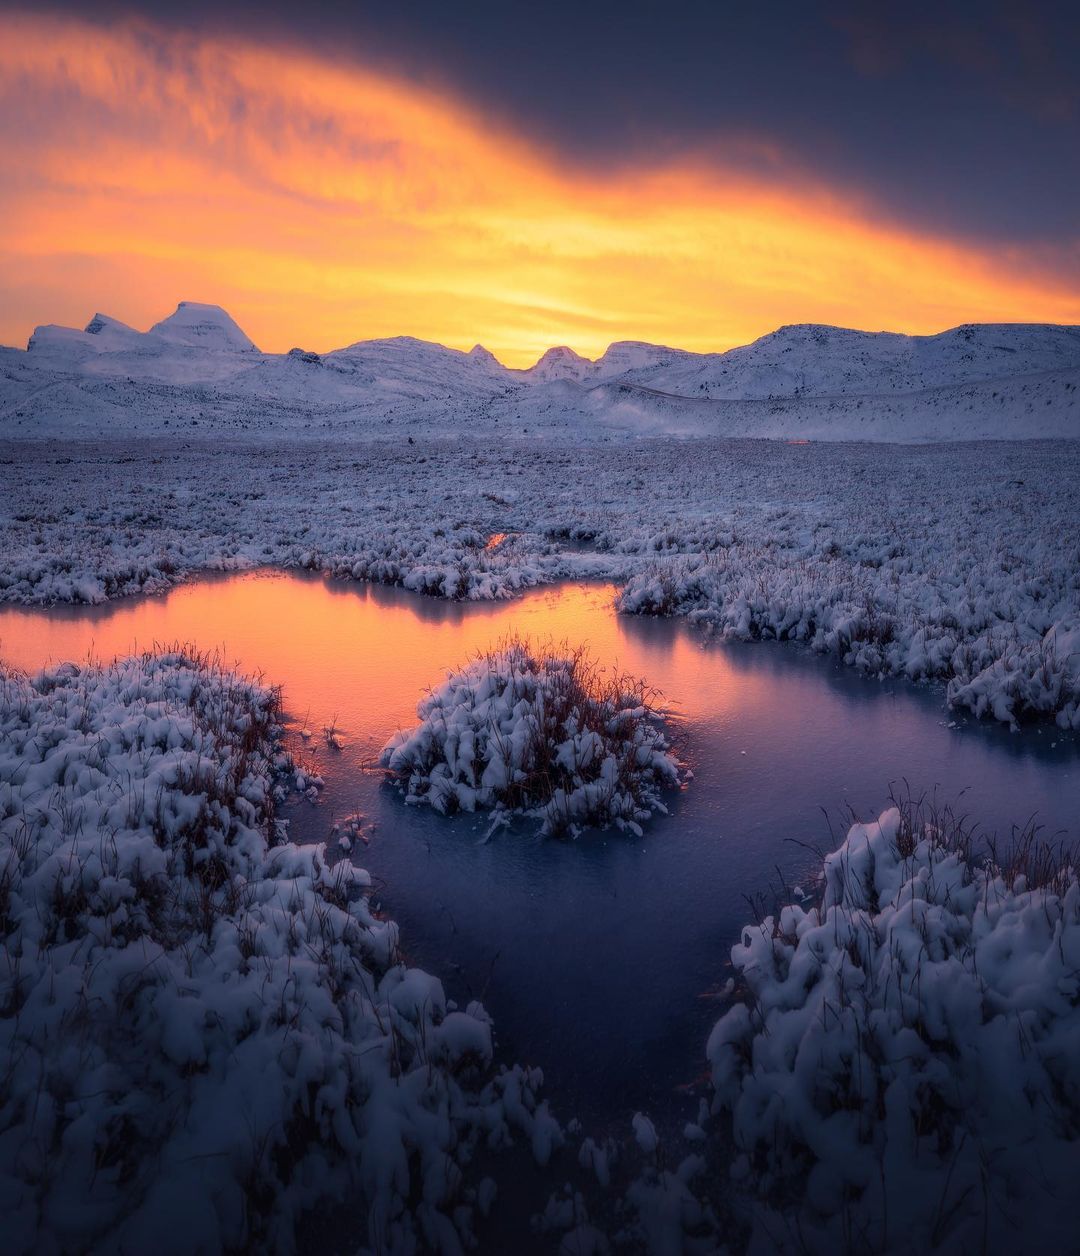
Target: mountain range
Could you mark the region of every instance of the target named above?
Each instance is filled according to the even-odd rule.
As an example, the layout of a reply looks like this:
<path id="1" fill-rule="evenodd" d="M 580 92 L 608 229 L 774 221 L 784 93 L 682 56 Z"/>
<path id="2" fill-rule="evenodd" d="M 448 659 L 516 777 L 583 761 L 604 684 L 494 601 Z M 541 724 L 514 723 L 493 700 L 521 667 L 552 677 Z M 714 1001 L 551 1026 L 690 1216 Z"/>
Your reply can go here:
<path id="1" fill-rule="evenodd" d="M 51 325 L 36 328 L 26 349 L 0 348 L 0 438 L 159 434 L 210 430 L 221 434 L 384 437 L 454 433 L 603 440 L 656 435 L 919 441 L 1037 437 L 1080 438 L 1080 327 L 1038 324 L 969 324 L 927 337 L 809 325 L 788 325 L 741 348 L 705 354 L 638 342 L 617 342 L 594 362 L 565 347 L 551 348 L 528 370 L 508 369 L 479 344 L 467 353 L 407 337 L 363 341 L 323 354 L 297 348 L 283 354 L 262 353 L 226 311 L 217 306 L 181 301 L 175 312 L 143 333 L 106 315 L 96 313 L 83 330 Z"/>

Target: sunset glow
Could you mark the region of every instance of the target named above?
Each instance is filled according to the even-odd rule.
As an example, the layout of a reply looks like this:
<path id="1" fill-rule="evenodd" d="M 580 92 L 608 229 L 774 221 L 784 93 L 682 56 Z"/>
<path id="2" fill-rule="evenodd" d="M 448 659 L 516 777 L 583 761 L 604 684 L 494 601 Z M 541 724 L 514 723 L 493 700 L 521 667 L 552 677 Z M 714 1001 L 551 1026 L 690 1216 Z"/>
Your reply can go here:
<path id="1" fill-rule="evenodd" d="M 530 145 L 461 103 L 395 80 L 302 53 L 222 37 L 179 35 L 138 23 L 102 30 L 71 19 L 0 15 L 0 98 L 6 133 L 0 159 L 0 342 L 22 345 L 38 321 L 83 325 L 98 308 L 143 329 L 185 299 L 221 303 L 264 350 L 329 349 L 369 337 L 408 334 L 466 349 L 479 340 L 510 365 L 526 365 L 553 343 L 596 357 L 614 339 L 641 339 L 700 350 L 728 348 L 794 320 L 929 333 L 964 321 L 1080 321 L 1080 299 L 1014 254 L 991 257 L 962 241 L 914 235 L 852 190 L 819 186 L 779 158 L 773 179 L 754 181 L 703 159 L 589 175 Z"/>

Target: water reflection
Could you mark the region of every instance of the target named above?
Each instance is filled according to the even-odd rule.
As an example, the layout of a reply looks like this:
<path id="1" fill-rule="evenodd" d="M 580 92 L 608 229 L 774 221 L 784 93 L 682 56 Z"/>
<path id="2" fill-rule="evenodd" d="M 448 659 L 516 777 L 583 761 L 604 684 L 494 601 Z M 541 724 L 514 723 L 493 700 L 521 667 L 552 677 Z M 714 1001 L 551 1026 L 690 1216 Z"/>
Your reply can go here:
<path id="1" fill-rule="evenodd" d="M 683 624 L 615 616 L 606 585 L 540 589 L 513 603 L 453 605 L 391 589 L 327 582 L 316 576 L 259 573 L 202 580 L 158 597 L 92 608 L 0 609 L 0 655 L 24 669 L 94 651 L 103 658 L 163 641 L 192 640 L 282 685 L 295 730 L 306 724 L 317 735 L 303 753 L 315 756 L 328 782 L 320 803 L 292 807 L 293 834 L 303 841 L 324 839 L 333 817 L 361 811 L 375 827 L 357 857 L 384 885 L 384 904 L 401 923 L 410 957 L 441 974 L 456 998 L 482 996 L 494 1015 L 506 1054 L 541 1064 L 565 1111 L 620 1124 L 635 1107 L 686 1116 L 670 1096 L 701 1070 L 705 1035 L 717 1013 L 703 993 L 716 986 L 735 932 L 748 916 L 746 897 L 775 883 L 779 866 L 790 882 L 810 875 L 815 863 L 802 842 L 830 843 L 820 808 L 877 813 L 898 778 L 956 799 L 985 827 L 1003 830 L 1037 812 L 1048 830 L 1079 838 L 1077 741 L 1050 729 L 1019 735 L 950 718 L 939 691 L 865 679 L 790 646 L 708 644 Z M 395 728 L 412 722 L 418 695 L 469 656 L 512 632 L 588 645 L 604 662 L 644 676 L 668 697 L 686 723 L 696 780 L 639 841 L 596 832 L 570 845 L 540 841 L 527 823 L 484 844 L 485 822 L 473 816 L 448 820 L 406 807 L 367 767 Z M 334 721 L 345 739 L 340 753 L 321 744 L 317 732 Z"/>

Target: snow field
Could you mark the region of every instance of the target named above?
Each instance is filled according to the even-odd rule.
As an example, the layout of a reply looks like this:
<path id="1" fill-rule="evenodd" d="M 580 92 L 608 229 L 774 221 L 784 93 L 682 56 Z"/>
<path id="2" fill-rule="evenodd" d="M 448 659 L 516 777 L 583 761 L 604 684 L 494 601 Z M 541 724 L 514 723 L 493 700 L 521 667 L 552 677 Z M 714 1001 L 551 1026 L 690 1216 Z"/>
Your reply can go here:
<path id="1" fill-rule="evenodd" d="M 91 448 L 69 444 L 9 447 L 3 453 L 5 494 L 0 495 L 0 598 L 15 603 L 98 600 L 164 588 L 208 566 L 222 570 L 279 565 L 382 581 L 445 597 L 510 597 L 518 588 L 563 578 L 600 577 L 626 586 L 623 610 L 683 614 L 722 632 L 800 640 L 873 673 L 888 672 L 958 682 L 950 687 L 950 697 L 988 716 L 1013 720 L 1039 713 L 1072 719 L 1080 558 L 1077 558 L 1075 484 L 1080 479 L 1080 453 L 1071 444 L 937 446 L 921 449 L 846 445 L 789 447 L 768 442 L 644 442 L 633 447 L 592 449 L 587 457 L 537 444 L 493 449 L 460 440 L 381 450 L 366 446 L 236 449 L 148 442 Z M 266 1042 L 280 1043 L 287 1029 L 270 1023 L 249 974 L 231 977 L 246 994 L 224 1007 L 224 996 L 210 1006 L 224 1021 L 210 1033 L 201 996 L 169 1000 L 157 989 L 219 990 L 209 975 L 228 970 L 230 908 L 215 927 L 213 947 L 188 945 L 200 984 L 184 986 L 189 959 L 150 931 L 134 936 L 156 958 L 148 971 L 155 975 L 102 1047 L 84 1045 L 56 1076 L 52 1107 L 31 1095 L 48 1093 L 43 1062 L 76 1020 L 66 1009 L 62 1029 L 32 1048 L 19 1039 L 18 1088 L 12 1086 L 0 1129 L 4 1213 L 15 1218 L 13 1233 L 26 1235 L 37 1210 L 71 1218 L 74 1228 L 89 1216 L 103 1240 L 120 1236 L 118 1217 L 132 1211 L 134 1228 L 149 1216 L 149 1182 L 165 1192 L 169 1180 L 150 1168 L 150 1147 L 165 1149 L 154 1164 L 189 1155 L 184 1147 L 225 1148 L 209 1188 L 186 1159 L 177 1181 L 216 1201 L 206 1222 L 210 1242 L 250 1233 L 287 1248 L 297 1215 L 310 1204 L 352 1189 L 355 1167 L 342 1166 L 339 1154 L 350 1122 L 361 1147 L 373 1136 L 355 1077 L 394 1077 L 408 1112 L 394 1115 L 389 1147 L 401 1147 L 412 1183 L 445 1133 L 451 1147 L 446 1163 L 460 1167 L 462 1179 L 429 1207 L 426 1187 L 420 1210 L 404 1204 L 395 1173 L 368 1184 L 372 1229 L 356 1241 L 405 1247 L 417 1237 L 454 1232 L 465 1243 L 483 1192 L 472 1197 L 467 1161 L 473 1140 L 499 1142 L 519 1129 L 539 1156 L 553 1156 L 563 1132 L 538 1097 L 539 1076 L 514 1070 L 490 1076 L 467 1054 L 460 1065 L 430 1065 L 433 1081 L 421 1082 L 419 1060 L 435 1032 L 426 1014 L 402 1023 L 390 995 L 404 980 L 368 951 L 388 922 L 361 925 L 354 902 L 364 898 L 360 879 L 349 891 L 348 906 L 328 913 L 335 922 L 344 911 L 365 941 L 353 943 L 353 926 L 343 922 L 341 943 L 318 942 L 322 925 L 304 924 L 299 935 L 318 955 L 304 970 L 319 975 L 333 964 L 354 973 L 340 1002 L 320 996 L 351 1034 L 355 1022 L 368 1037 L 362 1062 L 349 1064 L 342 1092 L 340 1059 L 354 1059 L 334 1038 L 336 1021 L 305 1060 L 322 1061 L 317 1103 L 307 1082 L 284 1076 L 282 1095 L 268 1096 L 261 1078 L 280 1067 Z M 254 824 L 241 814 L 236 823 L 255 833 L 262 862 L 240 875 L 262 895 L 247 911 L 259 917 L 259 934 L 279 947 L 280 962 L 299 970 L 301 954 L 280 934 L 291 914 L 300 920 L 324 909 L 327 862 L 336 870 L 335 851 L 317 853 L 318 866 L 300 864 L 294 870 L 270 861 L 271 834 L 262 811 Z M 15 850 L 15 814 L 47 812 L 42 831 L 51 843 L 67 842 L 79 860 L 106 804 L 94 794 L 77 840 L 63 816 L 76 788 L 31 781 L 29 793 L 7 740 L 0 739 L 0 837 Z M 112 681 L 70 676 L 50 697 L 37 683 L 7 676 L 4 685 L 18 684 L 26 705 L 8 712 L 7 736 L 18 725 L 63 727 L 62 741 L 51 747 L 54 730 L 36 745 L 58 774 L 83 718 L 53 711 L 70 687 L 80 682 L 94 691 L 101 727 L 125 725 L 128 696 L 105 699 Z M 710 1175 L 685 1156 L 649 1166 L 638 1193 L 651 1218 L 667 1218 L 666 1243 L 697 1233 Z M 827 1210 L 836 1166 L 817 1174 L 823 1192 L 802 1220 L 822 1234 L 824 1251 L 851 1219 L 877 1224 L 879 1199 L 845 1180 L 839 1213 Z M 144 1024 L 163 1042 L 165 1013 L 196 1018 L 191 1037 L 204 1032 L 206 1062 L 175 1064 L 161 1051 L 135 1060 L 131 1045 Z M 800 1189 L 813 1164 L 799 1141 L 807 1132 L 784 1133 L 784 1169 L 761 1167 L 761 1146 L 748 1153 L 736 1189 L 751 1188 L 762 1198 L 772 1179 Z M 167 786 L 160 825 L 192 821 L 207 829 L 193 794 L 225 807 L 231 817 L 246 809 L 188 775 Z M 119 990 L 120 969 L 97 968 L 79 950 L 72 966 L 21 951 L 19 987 L 8 972 L 7 991 L 35 988 L 41 1003 L 53 976 L 81 966 Z M 953 1137 L 988 1147 L 995 1189 L 1015 1213 L 1027 1184 L 1000 1150 L 1001 1124 Z M 941 1202 L 946 1235 L 967 1235 L 975 1224 L 962 1186 L 975 1180 L 962 1150 L 953 1177 L 962 1185 L 944 1192 L 939 1154 L 935 1203 Z M 1053 1022 L 1053 1042 L 1068 1039 L 1067 974 L 1032 996 L 1040 1033 Z M 110 763 L 125 763 L 119 777 L 105 775 L 113 794 L 128 800 L 129 779 L 152 799 L 149 771 L 125 761 L 111 734 L 105 739 L 103 773 Z M 1075 1168 L 1067 1140 L 1027 1141 L 1031 1114 L 1016 1118 L 1017 1146 L 1038 1152 L 1027 1164 L 1043 1164 L 1051 1156 Z M 280 999 L 295 1026 L 290 1032 L 308 1032 L 307 982 L 282 990 L 276 976 L 265 999 Z M 297 1171 L 235 1133 L 240 1124 L 263 1133 L 266 1146 L 285 1128 L 290 1138 L 288 1156 L 296 1156 Z M 60 1112 L 48 1129 L 77 1125 L 71 1140 L 92 1138 L 93 1154 L 75 1140 L 66 1160 L 52 1149 L 62 1136 L 38 1131 L 39 1112 Z M 120 1078 L 109 1099 L 69 1080 L 111 1070 Z M 136 833 L 147 850 L 147 825 L 140 802 L 119 846 L 130 849 Z M 276 1201 L 259 1212 L 262 1221 L 243 1212 L 250 1182 Z M 302 1140 L 293 1152 L 296 1130 L 331 1129 L 325 1155 Z M 133 1121 L 143 1153 L 124 1160 L 119 1149 L 132 1142 L 116 1113 Z M 187 876 L 177 901 L 199 902 L 203 875 Z M 414 1108 L 430 1101 L 449 1115 L 447 1126 L 418 1117 Z M 1034 937 L 1043 902 L 1034 891 L 1022 913 Z M 933 1063 L 933 1076 L 947 1077 L 951 1048 L 934 1039 L 926 1054 L 941 1050 L 948 1059 Z M 5 963 L 15 954 L 13 914 L 4 908 Z M 592 1242 L 592 1224 L 576 1203 L 570 1221 Z M 174 1201 L 185 1239 L 195 1221 L 189 1206 Z M 240 1029 L 224 1013 L 240 1004 L 254 1008 Z M 222 1085 L 235 1094 L 219 1124 L 217 1093 Z M 1058 1077 L 1036 1052 L 1035 1082 Z M 81 914 L 101 933 L 105 906 Z M 787 1218 L 766 1215 L 769 1234 L 784 1233 Z M 199 860 L 218 870 L 213 842 Z M 1038 948 L 1019 951 L 1035 971 Z M 644 1220 L 625 1223 L 639 1242 Z M 138 706 L 144 687 L 123 690 Z M 486 549 L 491 535 L 507 534 L 497 548 Z M 934 903 L 941 911 L 958 912 L 957 902 Z M 202 1114 L 179 1126 L 179 1111 Z M 3 994 L 5 1009 L 25 994 Z M 0 1017 L 0 1029 L 8 1033 L 13 1017 Z M 919 1159 L 930 1137 L 919 1132 Z M 85 1184 L 96 1166 L 93 1197 Z M 248 1069 L 237 1088 L 235 1068 Z M 151 758 L 167 749 L 142 747 Z M 161 1096 L 179 1095 L 168 1109 Z"/>

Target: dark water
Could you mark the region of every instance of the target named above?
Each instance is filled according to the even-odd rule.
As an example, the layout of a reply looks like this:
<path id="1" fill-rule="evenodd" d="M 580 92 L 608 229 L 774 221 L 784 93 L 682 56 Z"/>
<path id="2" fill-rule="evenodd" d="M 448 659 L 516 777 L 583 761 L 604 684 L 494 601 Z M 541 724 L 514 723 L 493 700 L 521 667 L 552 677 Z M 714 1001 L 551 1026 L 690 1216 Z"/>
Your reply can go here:
<path id="1" fill-rule="evenodd" d="M 192 639 L 283 685 L 295 743 L 327 778 L 320 801 L 290 807 L 294 839 L 322 840 L 335 819 L 358 810 L 374 828 L 355 856 L 379 881 L 382 905 L 400 924 L 409 960 L 438 973 L 458 1002 L 480 996 L 495 1019 L 502 1056 L 543 1066 L 557 1115 L 579 1115 L 590 1128 L 627 1127 L 629 1113 L 644 1108 L 663 1124 L 685 1121 L 697 1103 L 684 1089 L 703 1073 L 705 1037 L 718 1012 L 712 993 L 725 979 L 729 947 L 751 915 L 747 896 L 811 878 L 819 862 L 804 844 L 833 845 L 823 807 L 841 836 L 845 806 L 868 818 L 887 806 L 890 784 L 937 792 L 989 830 L 1004 834 L 1035 815 L 1049 834 L 1080 840 L 1080 743 L 1050 728 L 1017 734 L 947 714 L 940 690 L 869 680 L 793 647 L 708 643 L 684 624 L 615 616 L 610 588 L 568 586 L 497 605 L 450 605 L 397 591 L 294 575 L 260 574 L 208 579 L 163 596 L 90 609 L 0 610 L 0 656 L 29 670 L 52 658 L 108 657 L 157 642 Z M 369 766 L 392 731 L 413 721 L 417 697 L 452 667 L 511 631 L 587 645 L 603 661 L 647 678 L 667 695 L 685 727 L 695 780 L 639 840 L 595 831 L 569 844 L 539 839 L 528 821 L 485 842 L 483 817 L 444 818 L 406 806 Z M 346 742 L 339 752 L 325 746 L 320 730 L 335 720 Z M 305 747 L 296 731 L 305 724 L 315 735 Z"/>

